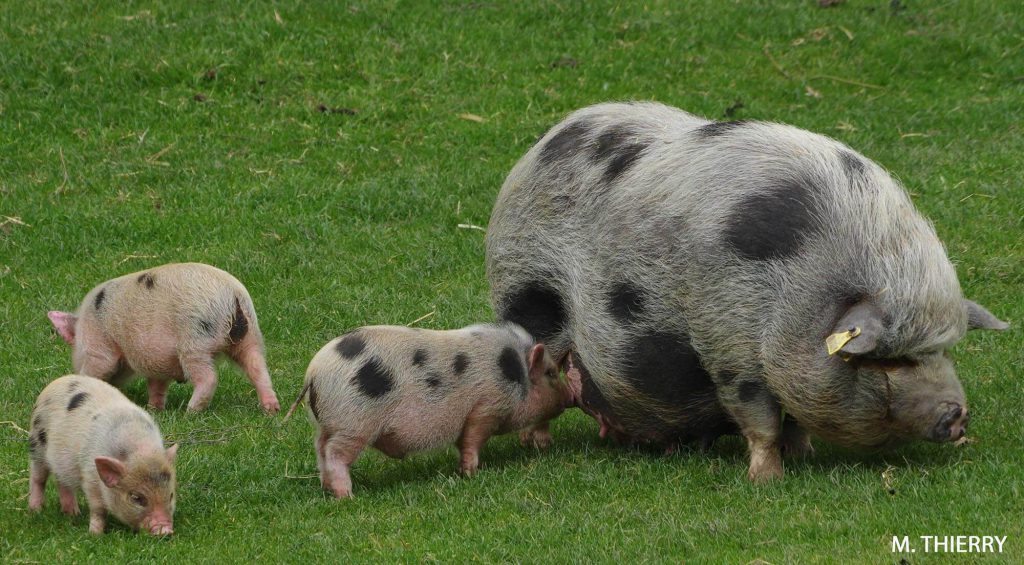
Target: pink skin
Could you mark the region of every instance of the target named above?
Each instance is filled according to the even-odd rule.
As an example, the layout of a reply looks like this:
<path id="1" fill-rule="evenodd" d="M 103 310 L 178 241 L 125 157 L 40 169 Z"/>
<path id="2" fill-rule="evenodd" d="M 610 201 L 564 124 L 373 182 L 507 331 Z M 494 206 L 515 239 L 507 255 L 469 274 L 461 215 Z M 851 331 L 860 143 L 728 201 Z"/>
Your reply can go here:
<path id="1" fill-rule="evenodd" d="M 145 360 L 144 365 L 135 368 L 143 373 L 151 375 L 148 380 L 149 405 L 158 410 L 165 407 L 167 389 L 171 379 L 189 380 L 195 387 L 187 407 L 191 411 L 201 411 L 209 405 L 217 386 L 217 377 L 213 364 L 215 355 L 222 349 L 222 344 L 212 340 L 206 349 L 193 352 L 179 351 L 174 337 L 169 334 L 156 334 L 137 340 L 131 350 L 134 358 Z M 228 346 L 228 355 L 239 364 L 255 388 L 262 408 L 268 413 L 276 414 L 281 408 L 273 388 L 261 346 L 253 331 L 249 331 L 240 342 Z M 126 360 L 124 353 L 97 330 L 87 327 L 89 347 L 81 356 L 75 351 L 76 372 L 110 380 Z M 51 311 L 48 316 L 61 337 L 74 348 L 76 343 L 77 317 L 71 313 Z"/>

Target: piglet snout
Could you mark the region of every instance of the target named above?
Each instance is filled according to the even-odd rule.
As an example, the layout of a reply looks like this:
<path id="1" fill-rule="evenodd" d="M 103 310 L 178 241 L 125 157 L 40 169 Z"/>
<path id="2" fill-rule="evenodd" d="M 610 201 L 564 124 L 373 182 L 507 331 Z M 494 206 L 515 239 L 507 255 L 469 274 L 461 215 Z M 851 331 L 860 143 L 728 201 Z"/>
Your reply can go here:
<path id="1" fill-rule="evenodd" d="M 932 430 L 931 439 L 937 442 L 957 441 L 964 436 L 970 419 L 967 409 L 956 403 L 945 403 L 949 407 L 939 418 Z"/>

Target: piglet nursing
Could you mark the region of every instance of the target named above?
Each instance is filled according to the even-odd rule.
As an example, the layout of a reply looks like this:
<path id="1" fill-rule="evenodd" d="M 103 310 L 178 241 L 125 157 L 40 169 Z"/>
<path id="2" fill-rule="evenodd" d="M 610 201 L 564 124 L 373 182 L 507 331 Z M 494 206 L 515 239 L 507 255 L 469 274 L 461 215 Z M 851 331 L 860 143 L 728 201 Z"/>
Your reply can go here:
<path id="1" fill-rule="evenodd" d="M 540 445 L 551 443 L 546 424 L 574 402 L 571 393 L 558 376 L 558 370 L 542 344 L 536 343 L 521 327 L 513 324 L 477 325 L 450 331 L 433 331 L 387 326 L 362 327 L 328 343 L 316 354 L 306 373 L 309 414 L 317 430 L 315 446 L 322 486 L 338 497 L 352 496 L 349 467 L 368 445 L 398 459 L 404 455 L 456 443 L 461 453 L 461 472 L 471 476 L 478 468 L 478 453 L 490 436 L 522 429 L 521 439 Z"/>
<path id="2" fill-rule="evenodd" d="M 160 431 L 150 415 L 130 401 L 113 386 L 89 376 L 69 375 L 53 381 L 40 394 L 32 414 L 30 437 L 30 476 L 29 509 L 35 511 L 41 510 L 48 476 L 52 471 L 58 484 L 61 508 L 65 514 L 74 515 L 80 513 L 75 492 L 80 489 L 85 493 L 90 512 L 90 533 L 103 534 L 108 512 L 131 528 L 157 535 L 173 534 L 173 516 L 175 508 L 175 461 L 177 444 L 165 449 Z"/>
<path id="3" fill-rule="evenodd" d="M 263 409 L 274 414 L 280 409 L 264 359 L 264 345 L 252 301 L 245 287 L 229 273 L 205 264 L 185 263 L 166 265 L 116 278 L 96 286 L 85 297 L 76 313 L 50 311 L 49 318 L 65 341 L 73 347 L 72 359 L 74 371 L 120 385 L 135 372 L 148 377 L 149 405 L 160 409 L 164 407 L 167 388 L 171 380 L 191 382 L 195 389 L 187 407 L 193 411 L 203 410 L 211 400 L 217 384 L 214 362 L 216 354 L 225 353 L 242 367 L 255 387 Z"/>

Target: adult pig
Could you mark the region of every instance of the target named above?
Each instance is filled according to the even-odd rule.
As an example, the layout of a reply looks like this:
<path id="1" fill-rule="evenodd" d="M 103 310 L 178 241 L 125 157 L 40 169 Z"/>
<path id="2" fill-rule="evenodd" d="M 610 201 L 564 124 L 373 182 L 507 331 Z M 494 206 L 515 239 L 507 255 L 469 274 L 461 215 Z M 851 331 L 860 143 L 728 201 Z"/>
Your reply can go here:
<path id="1" fill-rule="evenodd" d="M 389 326 L 362 327 L 328 343 L 312 358 L 306 376 L 309 415 L 316 428 L 315 447 L 322 485 L 339 498 L 351 496 L 352 484 L 348 469 L 366 446 L 372 446 L 393 458 L 457 442 L 461 455 L 461 472 L 470 476 L 477 470 L 479 451 L 491 436 L 522 429 L 521 439 L 543 445 L 551 442 L 546 423 L 574 402 L 567 387 L 558 377 L 558 369 L 542 344 L 538 344 L 521 328 L 512 324 L 476 325 L 457 330 L 435 331 Z"/>
<path id="2" fill-rule="evenodd" d="M 158 409 L 164 408 L 167 387 L 171 380 L 191 382 L 195 388 L 187 408 L 193 411 L 203 410 L 211 400 L 217 384 L 213 358 L 220 353 L 226 353 L 241 366 L 255 387 L 263 410 L 276 414 L 279 406 L 265 361 L 263 340 L 252 301 L 245 287 L 227 272 L 205 264 L 185 263 L 166 265 L 116 278 L 96 286 L 85 297 L 76 313 L 52 311 L 47 314 L 58 332 L 72 349 L 73 371 L 120 385 L 135 372 L 148 377 L 149 404 Z"/>
<path id="3" fill-rule="evenodd" d="M 94 534 L 103 534 L 108 512 L 120 521 L 136 530 L 141 529 L 155 535 L 173 534 L 176 444 L 164 449 L 161 433 L 150 415 L 130 401 L 113 386 L 89 376 L 69 375 L 53 381 L 40 394 L 32 414 L 30 434 L 30 475 L 29 508 L 35 512 L 42 509 L 47 478 L 52 471 L 58 484 L 61 508 L 67 514 L 76 515 L 80 512 L 75 494 L 78 489 L 84 491 L 90 510 L 89 531 Z"/>
<path id="4" fill-rule="evenodd" d="M 487 269 L 493 305 L 500 318 L 521 324 L 550 350 L 582 391 L 581 405 L 618 439 L 666 444 L 697 438 L 709 439 L 737 425 L 750 450 L 749 478 L 758 481 L 782 476 L 780 452 L 801 453 L 810 449 L 807 432 L 844 445 L 875 447 L 910 439 L 945 441 L 961 438 L 968 420 L 967 404 L 947 352 L 971 328 L 1003 329 L 1007 325 L 962 295 L 955 273 L 931 225 L 915 209 L 903 188 L 880 167 L 839 142 L 785 125 L 753 122 L 711 122 L 659 103 L 600 104 L 575 112 L 547 133 L 514 167 L 499 193 L 486 238 Z M 828 337 L 839 350 L 831 355 L 825 345 Z"/>

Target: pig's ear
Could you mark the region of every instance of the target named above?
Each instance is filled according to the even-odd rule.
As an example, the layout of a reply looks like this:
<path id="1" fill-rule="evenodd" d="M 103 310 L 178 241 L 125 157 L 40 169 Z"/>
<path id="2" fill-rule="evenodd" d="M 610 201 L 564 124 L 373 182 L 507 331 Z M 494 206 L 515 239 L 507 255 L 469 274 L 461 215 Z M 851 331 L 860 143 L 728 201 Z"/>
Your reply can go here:
<path id="1" fill-rule="evenodd" d="M 841 352 L 852 355 L 860 355 L 869 353 L 875 350 L 883 330 L 883 314 L 877 306 L 866 300 L 862 300 L 849 308 L 834 326 L 826 342 L 830 354 Z"/>
<path id="2" fill-rule="evenodd" d="M 110 457 L 100 456 L 95 458 L 95 464 L 100 477 L 104 484 L 108 487 L 113 488 L 118 484 L 127 470 L 125 465 L 120 461 Z"/>
<path id="3" fill-rule="evenodd" d="M 178 443 L 173 444 L 164 451 L 169 462 L 169 463 L 174 464 L 176 457 L 178 449 Z"/>
<path id="4" fill-rule="evenodd" d="M 964 303 L 966 307 L 968 315 L 968 330 L 981 329 L 1004 330 L 1009 329 L 1009 324 L 997 318 L 985 308 L 977 303 L 968 299 L 964 299 Z"/>
<path id="5" fill-rule="evenodd" d="M 74 346 L 75 334 L 75 325 L 77 321 L 77 316 L 68 312 L 54 311 L 48 311 L 48 317 L 62 338 L 70 345 Z"/>
<path id="6" fill-rule="evenodd" d="M 530 350 L 527 356 L 528 362 L 528 371 L 531 382 L 535 384 L 539 383 L 544 375 L 545 369 L 545 365 L 544 361 L 545 355 L 545 348 L 543 344 L 537 342 Z"/>

